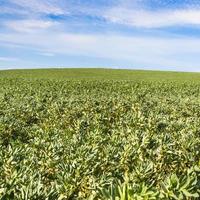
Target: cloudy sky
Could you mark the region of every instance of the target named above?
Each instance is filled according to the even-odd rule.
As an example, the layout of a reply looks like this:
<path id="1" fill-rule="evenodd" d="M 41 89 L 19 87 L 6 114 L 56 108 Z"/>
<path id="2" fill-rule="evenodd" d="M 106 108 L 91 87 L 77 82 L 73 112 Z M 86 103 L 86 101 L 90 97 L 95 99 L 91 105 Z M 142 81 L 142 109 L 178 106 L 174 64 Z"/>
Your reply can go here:
<path id="1" fill-rule="evenodd" d="M 200 0 L 0 0 L 0 69 L 13 68 L 54 67 L 105 67 L 122 68 L 145 69 L 174 70 L 189 71 L 200 71 Z"/>

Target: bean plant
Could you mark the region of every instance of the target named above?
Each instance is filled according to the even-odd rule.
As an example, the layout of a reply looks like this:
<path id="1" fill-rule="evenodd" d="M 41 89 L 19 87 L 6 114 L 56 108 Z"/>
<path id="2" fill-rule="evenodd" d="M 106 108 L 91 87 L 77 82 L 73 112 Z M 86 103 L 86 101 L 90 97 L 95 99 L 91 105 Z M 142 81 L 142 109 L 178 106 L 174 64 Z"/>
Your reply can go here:
<path id="1" fill-rule="evenodd" d="M 1 77 L 0 82 L 0 199 L 33 200 L 39 199 L 44 200 L 50 199 L 67 200 L 144 200 L 169 199 L 173 200 L 200 199 L 200 83 L 190 81 L 186 82 L 131 80 L 67 80 L 51 79 L 11 78 Z"/>

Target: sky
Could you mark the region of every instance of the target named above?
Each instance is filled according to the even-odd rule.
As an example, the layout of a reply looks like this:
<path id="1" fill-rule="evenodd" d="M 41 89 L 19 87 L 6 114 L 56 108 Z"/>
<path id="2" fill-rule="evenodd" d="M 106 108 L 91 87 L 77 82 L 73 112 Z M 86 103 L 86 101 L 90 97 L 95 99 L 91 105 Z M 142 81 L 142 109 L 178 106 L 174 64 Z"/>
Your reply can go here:
<path id="1" fill-rule="evenodd" d="M 200 71 L 200 0 L 0 0 L 0 69 L 25 68 L 66 67 L 93 67 L 116 68 L 163 70 L 188 71 Z"/>

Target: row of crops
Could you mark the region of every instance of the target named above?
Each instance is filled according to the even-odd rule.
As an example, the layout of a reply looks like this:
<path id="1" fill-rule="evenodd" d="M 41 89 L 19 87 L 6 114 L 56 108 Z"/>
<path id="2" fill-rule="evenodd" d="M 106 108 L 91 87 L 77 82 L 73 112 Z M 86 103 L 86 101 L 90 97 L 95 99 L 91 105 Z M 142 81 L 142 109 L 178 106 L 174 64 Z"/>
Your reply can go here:
<path id="1" fill-rule="evenodd" d="M 32 199 L 60 199 L 120 200 L 165 199 L 200 199 L 200 83 L 187 82 L 183 83 L 151 81 L 108 81 L 66 80 L 18 79 L 0 78 L 0 199 Z"/>

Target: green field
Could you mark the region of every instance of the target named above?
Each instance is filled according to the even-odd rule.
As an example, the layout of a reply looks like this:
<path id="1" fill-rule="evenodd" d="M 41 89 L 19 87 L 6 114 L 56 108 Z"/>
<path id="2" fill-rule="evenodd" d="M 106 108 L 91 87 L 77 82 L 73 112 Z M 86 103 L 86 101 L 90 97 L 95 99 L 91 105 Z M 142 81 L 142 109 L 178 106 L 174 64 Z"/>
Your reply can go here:
<path id="1" fill-rule="evenodd" d="M 92 69 L 42 69 L 40 70 L 14 70 L 0 71 L 0 199 L 34 200 L 57 199 L 62 200 L 87 199 L 114 200 L 193 199 L 200 199 L 200 73 L 192 73 L 126 70 Z"/>
<path id="2" fill-rule="evenodd" d="M 39 79 L 70 80 L 88 80 L 86 81 L 93 80 L 115 80 L 122 81 L 120 80 L 143 81 L 163 81 L 161 80 L 168 81 L 200 81 L 200 73 L 186 72 L 176 72 L 154 71 L 135 70 L 107 69 L 80 69 L 77 68 L 73 69 L 38 69 L 26 70 L 28 69 L 20 70 L 10 70 L 0 71 L 0 78 L 12 78 L 35 79 Z"/>

